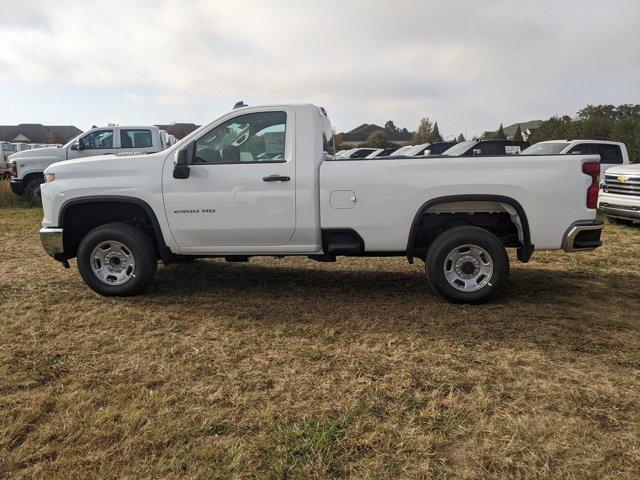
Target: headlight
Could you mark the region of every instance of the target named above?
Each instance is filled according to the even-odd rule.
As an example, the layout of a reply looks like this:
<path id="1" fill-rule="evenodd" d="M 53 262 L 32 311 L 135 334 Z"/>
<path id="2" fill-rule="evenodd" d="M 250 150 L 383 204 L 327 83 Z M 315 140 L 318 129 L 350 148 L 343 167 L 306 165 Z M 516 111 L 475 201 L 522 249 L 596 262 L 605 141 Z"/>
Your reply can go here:
<path id="1" fill-rule="evenodd" d="M 11 175 L 12 176 L 16 177 L 17 175 L 17 166 L 15 161 L 11 161 L 10 163 L 9 161 L 9 167 Z"/>
<path id="2" fill-rule="evenodd" d="M 45 173 L 44 177 L 45 179 L 45 183 L 49 183 L 54 181 L 56 177 L 55 178 L 55 173 Z"/>

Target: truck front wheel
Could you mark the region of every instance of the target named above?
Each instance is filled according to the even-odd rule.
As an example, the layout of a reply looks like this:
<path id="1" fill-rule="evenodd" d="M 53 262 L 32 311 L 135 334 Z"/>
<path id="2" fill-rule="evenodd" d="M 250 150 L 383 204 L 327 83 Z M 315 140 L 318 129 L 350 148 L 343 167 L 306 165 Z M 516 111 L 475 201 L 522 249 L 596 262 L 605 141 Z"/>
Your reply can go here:
<path id="1" fill-rule="evenodd" d="M 501 242 L 495 235 L 481 228 L 464 226 L 452 228 L 444 232 L 435 239 L 429 249 L 426 260 L 427 275 L 432 288 L 447 300 L 460 303 L 479 303 L 485 301 L 497 293 L 505 284 L 508 276 L 509 268 L 509 260 L 505 249 Z"/>
<path id="2" fill-rule="evenodd" d="M 35 205 L 42 205 L 41 194 L 41 186 L 44 182 L 44 178 L 36 178 L 29 181 L 26 185 L 24 189 L 24 197 L 26 201 L 30 204 Z"/>
<path id="3" fill-rule="evenodd" d="M 79 271 L 86 284 L 97 293 L 107 296 L 128 296 L 137 294 L 144 290 L 151 282 L 155 274 L 157 266 L 157 255 L 152 241 L 138 229 L 125 223 L 115 222 L 94 228 L 81 240 L 77 254 Z"/>

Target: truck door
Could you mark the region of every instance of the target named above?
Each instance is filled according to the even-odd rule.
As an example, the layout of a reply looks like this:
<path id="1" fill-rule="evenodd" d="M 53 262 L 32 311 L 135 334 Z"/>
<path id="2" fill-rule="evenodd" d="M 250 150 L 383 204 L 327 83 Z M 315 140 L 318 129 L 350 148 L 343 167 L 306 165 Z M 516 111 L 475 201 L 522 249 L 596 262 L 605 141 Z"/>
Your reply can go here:
<path id="1" fill-rule="evenodd" d="M 277 111 L 265 109 L 228 118 L 201 135 L 186 147 L 189 153 L 190 171 L 187 179 L 173 179 L 173 168 L 177 152 L 167 159 L 163 173 L 163 194 L 168 221 L 174 239 L 181 248 L 198 247 L 225 247 L 242 246 L 267 247 L 287 244 L 295 229 L 295 156 L 294 133 L 295 121 L 293 109 L 282 108 Z"/>
<path id="2" fill-rule="evenodd" d="M 113 129 L 102 129 L 92 131 L 83 136 L 79 139 L 78 143 L 68 148 L 67 153 L 67 159 L 99 155 L 110 153 L 114 153 L 114 140 Z M 80 148 L 75 147 L 80 143 Z"/>

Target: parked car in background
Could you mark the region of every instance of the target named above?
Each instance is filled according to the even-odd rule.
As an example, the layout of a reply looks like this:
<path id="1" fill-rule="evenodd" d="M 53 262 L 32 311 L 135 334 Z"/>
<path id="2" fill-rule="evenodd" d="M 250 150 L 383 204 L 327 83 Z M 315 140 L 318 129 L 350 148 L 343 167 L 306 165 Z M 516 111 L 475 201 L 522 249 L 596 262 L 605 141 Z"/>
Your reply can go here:
<path id="1" fill-rule="evenodd" d="M 405 155 L 410 156 L 425 156 L 440 155 L 448 149 L 455 145 L 457 142 L 436 142 L 432 143 L 427 143 L 415 146 L 411 149 L 406 152 Z"/>
<path id="2" fill-rule="evenodd" d="M 605 216 L 614 221 L 619 221 L 627 223 L 631 223 L 640 224 L 640 164 L 629 164 L 627 165 L 610 165 L 606 171 L 601 186 L 598 203 L 598 208 Z"/>
<path id="3" fill-rule="evenodd" d="M 8 157 L 17 151 L 16 145 L 13 144 L 8 142 L 1 142 L 2 157 L 1 159 L 4 163 L 4 161 L 8 161 Z"/>
<path id="4" fill-rule="evenodd" d="M 387 148 L 381 148 L 377 149 L 366 157 L 366 158 L 370 158 L 383 157 L 388 156 L 398 149 L 396 148 L 398 147 L 391 147 Z"/>
<path id="5" fill-rule="evenodd" d="M 414 147 L 414 145 L 408 145 L 399 148 L 390 154 L 389 156 L 395 157 L 396 156 L 404 156 L 406 152 Z"/>
<path id="6" fill-rule="evenodd" d="M 9 156 L 16 152 L 16 146 L 8 142 L 0 142 L 0 148 L 1 152 L 0 161 L 0 179 L 6 179 L 10 177 L 10 170 L 8 160 Z"/>
<path id="7" fill-rule="evenodd" d="M 539 142 L 527 148 L 520 153 L 524 155 L 546 155 L 561 154 L 600 155 L 601 173 L 601 178 L 604 178 L 604 172 L 615 165 L 625 165 L 629 164 L 629 157 L 625 143 L 599 140 L 582 140 L 558 140 Z"/>
<path id="8" fill-rule="evenodd" d="M 16 148 L 16 152 L 21 152 L 26 150 L 30 150 L 32 148 L 30 144 L 18 142 L 13 144 Z"/>
<path id="9" fill-rule="evenodd" d="M 498 155 L 516 155 L 529 146 L 528 142 L 509 140 L 480 140 L 478 141 L 469 141 L 461 142 L 451 147 L 442 153 L 442 155 L 449 156 L 475 156 Z"/>
<path id="10" fill-rule="evenodd" d="M 345 159 L 364 158 L 371 154 L 377 150 L 376 148 L 364 147 L 354 148 L 343 152 L 340 156 L 336 156 L 336 158 Z"/>
<path id="11" fill-rule="evenodd" d="M 78 270 L 88 286 L 102 295 L 131 295 L 141 292 L 153 279 L 159 258 L 168 262 L 188 256 L 220 256 L 229 261 L 246 261 L 254 255 L 303 255 L 318 261 L 335 261 L 337 256 L 405 256 L 411 263 L 414 258 L 425 260 L 428 278 L 435 291 L 451 301 L 480 302 L 495 294 L 506 283 L 510 264 L 506 248 L 516 248 L 518 260 L 527 262 L 535 250 L 589 250 L 599 247 L 603 223 L 596 219 L 599 165 L 596 155 L 573 155 L 530 157 L 485 156 L 477 158 L 447 157 L 370 159 L 364 158 L 335 159 L 333 155 L 333 129 L 324 109 L 308 104 L 286 104 L 236 108 L 207 123 L 167 150 L 149 155 L 124 158 L 111 155 L 56 163 L 44 170 L 47 181 L 42 187 L 44 217 L 40 234 L 45 252 L 68 267 L 68 260 L 77 257 Z M 562 178 L 562 188 L 549 189 L 550 178 Z"/>
<path id="12" fill-rule="evenodd" d="M 29 201 L 35 203 L 40 203 L 40 186 L 44 181 L 43 173 L 47 166 L 64 160 L 116 153 L 122 154 L 145 153 L 151 153 L 163 150 L 160 130 L 154 126 L 109 126 L 94 128 L 77 136 L 61 147 L 49 147 L 15 153 L 9 157 L 9 165 L 11 172 L 10 185 L 13 193 L 22 196 Z"/>

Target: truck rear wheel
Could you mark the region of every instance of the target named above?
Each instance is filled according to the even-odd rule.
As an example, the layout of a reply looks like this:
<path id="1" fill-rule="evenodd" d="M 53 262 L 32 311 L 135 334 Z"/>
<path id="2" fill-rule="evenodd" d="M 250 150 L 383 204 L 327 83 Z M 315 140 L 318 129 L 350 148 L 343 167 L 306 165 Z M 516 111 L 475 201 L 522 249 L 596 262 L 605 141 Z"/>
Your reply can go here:
<path id="1" fill-rule="evenodd" d="M 501 242 L 495 235 L 481 228 L 464 226 L 452 228 L 444 232 L 435 239 L 429 249 L 426 260 L 427 275 L 432 288 L 447 300 L 460 303 L 479 303 L 487 300 L 498 292 L 506 282 L 509 270 L 509 260 L 505 249 Z"/>
<path id="2" fill-rule="evenodd" d="M 36 178 L 29 181 L 25 186 L 23 195 L 25 199 L 29 204 L 36 205 L 42 205 L 41 194 L 41 186 L 44 182 L 44 178 Z"/>
<path id="3" fill-rule="evenodd" d="M 130 225 L 118 222 L 114 222 L 96 228 L 90 231 L 81 241 L 78 250 L 78 269 L 85 283 L 94 291 L 104 296 L 125 296 L 136 295 L 145 289 L 152 281 L 157 268 L 157 255 L 152 241 L 138 229 Z"/>

